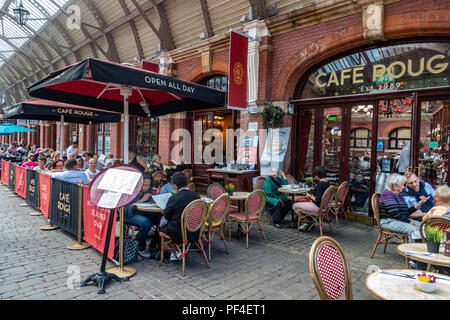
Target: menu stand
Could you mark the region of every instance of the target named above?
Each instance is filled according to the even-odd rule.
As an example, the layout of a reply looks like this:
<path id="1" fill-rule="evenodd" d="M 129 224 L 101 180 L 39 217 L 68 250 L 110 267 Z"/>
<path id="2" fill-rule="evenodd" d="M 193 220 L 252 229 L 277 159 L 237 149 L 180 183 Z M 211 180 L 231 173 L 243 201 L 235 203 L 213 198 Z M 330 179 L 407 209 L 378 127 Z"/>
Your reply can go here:
<path id="1" fill-rule="evenodd" d="M 141 172 L 133 166 L 127 165 L 118 165 L 110 168 L 97 175 L 91 183 L 89 187 L 90 200 L 97 206 L 104 209 L 109 209 L 110 213 L 108 221 L 107 230 L 101 265 L 100 272 L 88 277 L 85 281 L 81 282 L 81 288 L 91 283 L 98 285 L 98 294 L 105 294 L 105 285 L 114 280 L 120 282 L 124 282 L 128 281 L 130 277 L 136 273 L 136 270 L 129 268 L 125 269 L 123 266 L 123 240 L 124 242 L 123 225 L 124 207 L 133 201 L 139 193 L 142 188 L 143 182 L 143 178 Z M 119 268 L 116 268 L 106 271 L 106 261 L 109 250 L 115 210 L 120 210 L 121 233 L 120 235 Z M 124 172 L 119 171 L 127 171 L 131 178 L 126 183 L 130 185 L 134 185 L 134 190 L 127 193 L 118 193 L 110 187 L 111 183 L 111 177 L 117 177 L 117 173 L 122 174 L 122 180 Z M 114 200 L 106 201 L 102 201 L 103 197 L 108 194 L 104 191 L 114 191 L 118 197 Z M 108 183 L 101 183 L 105 176 Z"/>
<path id="2" fill-rule="evenodd" d="M 125 282 L 129 280 L 129 277 L 124 277 L 122 278 L 116 275 L 111 273 L 107 273 L 105 270 L 106 266 L 106 261 L 108 254 L 109 245 L 111 236 L 112 227 L 114 220 L 114 208 L 110 212 L 107 230 L 106 240 L 100 269 L 99 273 L 89 276 L 85 281 L 81 282 L 81 287 L 87 286 L 88 284 L 93 283 L 98 286 L 98 294 L 105 294 L 105 285 L 109 283 L 111 280 L 115 280 L 119 282 Z"/>

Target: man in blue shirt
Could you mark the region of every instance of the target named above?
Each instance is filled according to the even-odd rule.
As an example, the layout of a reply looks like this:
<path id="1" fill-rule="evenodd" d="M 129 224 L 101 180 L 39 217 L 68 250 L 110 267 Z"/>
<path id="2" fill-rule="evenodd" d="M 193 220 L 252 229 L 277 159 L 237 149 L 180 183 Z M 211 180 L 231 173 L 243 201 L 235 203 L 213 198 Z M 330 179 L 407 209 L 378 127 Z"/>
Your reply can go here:
<path id="1" fill-rule="evenodd" d="M 66 163 L 66 171 L 54 173 L 47 173 L 50 177 L 72 183 L 82 183 L 87 186 L 90 182 L 85 173 L 82 171 L 77 170 L 77 161 L 75 160 L 68 160 Z"/>
<path id="2" fill-rule="evenodd" d="M 417 204 L 420 200 L 429 197 L 431 198 L 425 203 L 422 206 L 417 212 L 421 212 L 426 213 L 435 206 L 434 199 L 435 195 L 435 191 L 431 185 L 423 181 L 414 173 L 409 172 L 405 174 L 407 179 L 405 184 L 406 186 L 403 191 L 402 194 L 408 206 L 411 207 Z M 417 220 L 421 221 L 421 218 L 417 218 Z"/>

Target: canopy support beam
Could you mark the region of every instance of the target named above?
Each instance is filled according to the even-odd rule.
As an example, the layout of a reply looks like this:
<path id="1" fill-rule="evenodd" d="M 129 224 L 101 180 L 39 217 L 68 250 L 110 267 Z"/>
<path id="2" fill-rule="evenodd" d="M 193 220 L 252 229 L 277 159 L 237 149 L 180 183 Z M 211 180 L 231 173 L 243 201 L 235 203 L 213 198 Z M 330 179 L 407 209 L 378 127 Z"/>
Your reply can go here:
<path id="1" fill-rule="evenodd" d="M 123 96 L 124 100 L 124 111 L 123 109 L 124 119 L 123 133 L 124 139 L 124 164 L 128 164 L 129 162 L 129 103 L 128 99 L 132 94 L 132 89 L 128 87 L 124 87 L 120 89 L 120 94 Z"/>

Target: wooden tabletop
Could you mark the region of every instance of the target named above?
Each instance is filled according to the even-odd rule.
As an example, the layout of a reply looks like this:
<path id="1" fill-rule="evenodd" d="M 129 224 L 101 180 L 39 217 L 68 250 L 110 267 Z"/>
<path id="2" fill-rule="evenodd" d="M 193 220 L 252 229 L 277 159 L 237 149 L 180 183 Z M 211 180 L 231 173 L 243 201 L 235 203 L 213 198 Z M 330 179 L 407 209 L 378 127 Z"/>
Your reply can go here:
<path id="1" fill-rule="evenodd" d="M 444 245 L 441 245 L 440 250 L 438 254 L 434 254 L 434 256 L 424 256 L 419 253 L 428 253 L 426 243 L 408 243 L 402 244 L 397 246 L 398 253 L 408 258 L 412 259 L 429 264 L 447 267 L 450 267 L 450 257 L 448 257 L 443 254 L 444 250 Z M 420 254 L 412 254 L 415 252 Z M 409 254 L 406 254 L 407 250 Z"/>
<path id="2" fill-rule="evenodd" d="M 164 210 L 155 205 L 153 206 L 143 205 L 137 204 L 135 205 L 138 210 L 146 212 L 151 212 L 162 213 L 163 211 Z"/>
<path id="3" fill-rule="evenodd" d="M 232 196 L 230 196 L 230 199 L 233 200 L 245 200 L 249 197 L 250 193 L 248 192 L 234 192 Z"/>
<path id="4" fill-rule="evenodd" d="M 284 188 L 280 188 L 277 190 L 281 193 L 288 194 L 294 194 L 294 195 L 307 193 L 311 191 L 310 190 L 309 188 L 299 188 L 289 189 L 289 190 Z"/>
<path id="5" fill-rule="evenodd" d="M 366 286 L 369 292 L 376 298 L 380 300 L 450 300 L 450 281 L 436 279 L 436 290 L 432 293 L 426 293 L 416 288 L 416 279 L 412 279 L 401 277 L 383 274 L 379 271 L 369 275 L 366 279 Z M 407 269 L 392 269 L 385 271 L 394 272 L 398 272 L 406 274 L 416 275 L 422 271 Z M 450 280 L 450 277 L 439 274 L 427 272 L 427 274 L 445 278 Z"/>

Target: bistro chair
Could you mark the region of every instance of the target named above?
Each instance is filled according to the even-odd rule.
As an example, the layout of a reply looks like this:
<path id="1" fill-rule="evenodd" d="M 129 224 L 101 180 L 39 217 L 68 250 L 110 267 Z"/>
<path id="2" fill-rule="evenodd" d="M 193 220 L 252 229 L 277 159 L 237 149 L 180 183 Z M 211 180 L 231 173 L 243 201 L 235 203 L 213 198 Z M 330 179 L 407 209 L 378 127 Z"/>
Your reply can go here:
<path id="1" fill-rule="evenodd" d="M 213 200 L 215 200 L 217 199 L 227 191 L 225 189 L 221 184 L 217 183 L 213 183 L 208 187 L 207 192 L 207 197 Z"/>
<path id="2" fill-rule="evenodd" d="M 182 243 L 181 248 L 179 243 L 175 243 L 170 237 L 170 236 L 162 232 L 158 232 L 161 238 L 161 250 L 160 267 L 162 266 L 164 255 L 164 251 L 177 251 L 181 254 L 182 260 L 182 276 L 185 277 L 185 263 L 186 257 L 192 246 L 194 244 L 202 253 L 208 268 L 210 267 L 203 245 L 202 239 L 202 232 L 207 218 L 208 210 L 208 206 L 204 200 L 199 199 L 191 202 L 183 211 L 181 219 Z M 199 231 L 200 229 L 199 238 L 193 243 L 188 240 L 188 234 Z"/>
<path id="3" fill-rule="evenodd" d="M 228 247 L 227 246 L 223 229 L 230 208 L 231 200 L 228 194 L 222 194 L 210 205 L 206 222 L 205 224 L 203 236 L 208 246 L 208 259 L 211 260 L 211 244 L 213 239 L 216 232 L 220 232 L 221 240 L 223 241 L 227 254 L 229 255 Z"/>
<path id="4" fill-rule="evenodd" d="M 192 182 L 188 184 L 187 187 L 188 189 L 195 192 L 196 188 L 196 186 L 194 182 Z"/>
<path id="5" fill-rule="evenodd" d="M 422 243 L 427 241 L 426 236 L 424 231 L 426 227 L 430 226 L 431 227 L 436 227 L 445 232 L 447 230 L 450 228 L 450 218 L 444 217 L 431 217 L 427 219 L 422 221 L 419 227 L 419 231 L 422 239 Z"/>
<path id="6" fill-rule="evenodd" d="M 334 187 L 330 186 L 324 193 L 321 200 L 320 206 L 318 211 L 309 211 L 301 209 L 297 211 L 298 217 L 298 221 L 297 232 L 300 232 L 300 226 L 302 221 L 303 223 L 304 218 L 309 217 L 314 221 L 314 223 L 318 225 L 320 229 L 320 236 L 322 236 L 322 227 L 324 218 L 328 222 L 331 233 L 333 232 L 331 222 L 328 213 L 330 210 L 332 201 L 334 198 Z"/>
<path id="7" fill-rule="evenodd" d="M 380 222 L 379 203 L 379 199 L 381 195 L 378 193 L 372 194 L 371 201 L 372 210 L 374 213 L 375 219 L 379 229 L 379 234 L 371 255 L 370 257 L 372 259 L 379 244 L 384 244 L 384 253 L 386 253 L 387 245 L 390 244 L 399 244 L 408 242 L 408 235 L 403 233 L 387 230 L 382 228 Z M 390 241 L 392 240 L 396 240 L 400 241 L 400 243 L 396 241 Z M 408 260 L 406 257 L 406 262 L 408 265 Z"/>
<path id="8" fill-rule="evenodd" d="M 422 221 L 419 227 L 419 231 L 422 239 L 422 242 L 426 243 L 427 239 L 424 231 L 427 226 L 428 228 L 428 226 L 437 228 L 444 232 L 444 237 L 445 235 L 445 231 L 447 231 L 450 227 L 450 218 L 444 217 L 431 217 L 427 219 Z M 425 271 L 430 271 L 431 267 L 431 263 L 427 265 L 427 270 Z"/>
<path id="9" fill-rule="evenodd" d="M 338 219 L 339 213 L 340 211 L 346 220 L 346 221 L 348 225 L 348 221 L 346 216 L 345 203 L 347 199 L 349 193 L 350 185 L 348 181 L 344 181 L 339 187 L 336 192 L 335 195 L 335 199 L 332 201 L 330 210 L 334 215 L 336 219 L 336 225 L 339 226 Z"/>
<path id="10" fill-rule="evenodd" d="M 335 300 L 339 299 L 345 295 L 345 300 L 353 300 L 351 275 L 347 260 L 342 248 L 337 241 L 330 237 L 319 237 L 313 244 L 310 250 L 309 259 L 309 268 L 312 279 L 317 290 L 321 300 Z"/>
<path id="11" fill-rule="evenodd" d="M 257 224 L 263 236 L 266 243 L 267 243 L 266 237 L 261 225 L 260 221 L 260 217 L 266 202 L 266 194 L 261 190 L 254 190 L 248 197 L 245 202 L 245 212 L 235 212 L 228 215 L 229 236 L 229 240 L 231 240 L 231 236 L 232 224 L 237 221 L 238 225 L 238 228 L 241 227 L 246 235 L 246 247 L 248 250 L 248 241 L 251 227 L 255 223 Z"/>
<path id="12" fill-rule="evenodd" d="M 263 190 L 264 185 L 266 178 L 262 176 L 259 176 L 255 178 L 254 187 L 253 185 L 253 190 Z M 272 223 L 270 213 L 270 212 L 267 207 L 267 205 L 266 204 L 263 210 L 263 214 L 265 212 L 267 216 L 267 222 L 270 226 Z"/>

